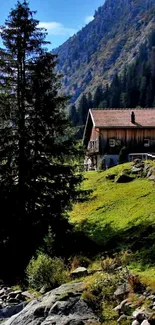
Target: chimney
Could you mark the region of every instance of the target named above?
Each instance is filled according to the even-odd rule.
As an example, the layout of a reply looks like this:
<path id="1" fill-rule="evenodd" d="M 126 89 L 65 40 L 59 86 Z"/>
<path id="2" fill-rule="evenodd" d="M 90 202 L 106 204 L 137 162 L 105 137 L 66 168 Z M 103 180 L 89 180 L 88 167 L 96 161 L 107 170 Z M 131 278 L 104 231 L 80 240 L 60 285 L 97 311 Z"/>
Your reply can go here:
<path id="1" fill-rule="evenodd" d="M 131 117 L 131 123 L 135 124 L 135 114 L 132 110 Z"/>

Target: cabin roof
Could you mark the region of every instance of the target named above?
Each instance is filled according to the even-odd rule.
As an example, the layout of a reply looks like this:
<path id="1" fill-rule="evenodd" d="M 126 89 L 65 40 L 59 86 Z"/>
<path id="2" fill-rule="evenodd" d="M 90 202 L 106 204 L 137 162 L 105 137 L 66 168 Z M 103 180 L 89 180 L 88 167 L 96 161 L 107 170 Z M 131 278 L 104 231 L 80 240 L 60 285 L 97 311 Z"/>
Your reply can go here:
<path id="1" fill-rule="evenodd" d="M 96 110 L 98 109 L 89 110 L 89 114 L 91 117 L 93 124 L 94 127 L 101 128 L 121 127 L 125 128 L 148 127 L 154 127 L 155 129 L 155 108 L 150 108 L 152 109 L 110 109 Z M 135 115 L 135 123 L 131 123 L 131 115 L 133 111 Z"/>

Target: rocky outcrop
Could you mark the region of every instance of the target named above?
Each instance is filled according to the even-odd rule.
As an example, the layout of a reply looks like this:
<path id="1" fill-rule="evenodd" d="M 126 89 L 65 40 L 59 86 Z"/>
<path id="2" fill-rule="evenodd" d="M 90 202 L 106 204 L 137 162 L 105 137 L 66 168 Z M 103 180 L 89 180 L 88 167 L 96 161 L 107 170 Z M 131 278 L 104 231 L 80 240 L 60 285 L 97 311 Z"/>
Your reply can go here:
<path id="1" fill-rule="evenodd" d="M 4 320 L 20 312 L 27 304 L 27 299 L 31 299 L 35 296 L 29 293 L 29 297 L 23 292 L 20 290 L 14 290 L 11 288 L 6 286 L 2 283 L 1 282 L 0 289 L 0 321 Z"/>
<path id="2" fill-rule="evenodd" d="M 91 309 L 87 304 L 82 298 L 81 295 L 84 289 L 84 286 L 82 282 L 78 283 L 72 284 L 65 284 L 45 294 L 41 297 L 31 301 L 21 312 L 13 316 L 3 323 L 3 325 L 58 325 L 77 325 L 94 324 L 99 321 Z"/>

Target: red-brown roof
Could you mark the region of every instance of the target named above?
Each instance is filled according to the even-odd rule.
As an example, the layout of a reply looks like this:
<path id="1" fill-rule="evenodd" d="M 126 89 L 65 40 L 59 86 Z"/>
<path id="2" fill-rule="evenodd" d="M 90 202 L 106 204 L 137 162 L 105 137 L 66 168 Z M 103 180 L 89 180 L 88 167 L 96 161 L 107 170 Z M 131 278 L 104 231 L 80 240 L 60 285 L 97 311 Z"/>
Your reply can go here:
<path id="1" fill-rule="evenodd" d="M 155 129 L 155 108 L 151 109 L 118 109 L 90 110 L 90 112 L 94 126 L 99 128 L 106 127 L 104 128 L 115 127 L 126 127 L 124 128 L 130 127 L 128 128 L 133 127 L 133 128 L 138 127 L 154 127 Z M 134 112 L 135 114 L 135 124 L 131 123 L 131 113 Z"/>

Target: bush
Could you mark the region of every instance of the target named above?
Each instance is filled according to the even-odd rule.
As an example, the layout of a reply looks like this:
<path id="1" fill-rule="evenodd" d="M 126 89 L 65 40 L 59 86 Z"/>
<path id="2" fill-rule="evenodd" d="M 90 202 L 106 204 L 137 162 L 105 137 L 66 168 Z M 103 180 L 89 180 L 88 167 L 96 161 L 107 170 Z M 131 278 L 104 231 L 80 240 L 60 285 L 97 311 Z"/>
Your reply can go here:
<path id="1" fill-rule="evenodd" d="M 33 257 L 30 261 L 27 267 L 26 271 L 28 282 L 30 287 L 40 290 L 43 286 L 48 289 L 51 289 L 56 287 L 67 281 L 66 280 L 67 274 L 63 260 L 59 258 L 51 258 L 45 254 L 39 252 L 36 258 Z"/>
<path id="2" fill-rule="evenodd" d="M 74 256 L 71 262 L 71 270 L 73 270 L 80 266 L 85 267 L 86 267 L 86 268 L 90 265 L 91 261 L 88 257 L 80 255 L 78 256 Z"/>

